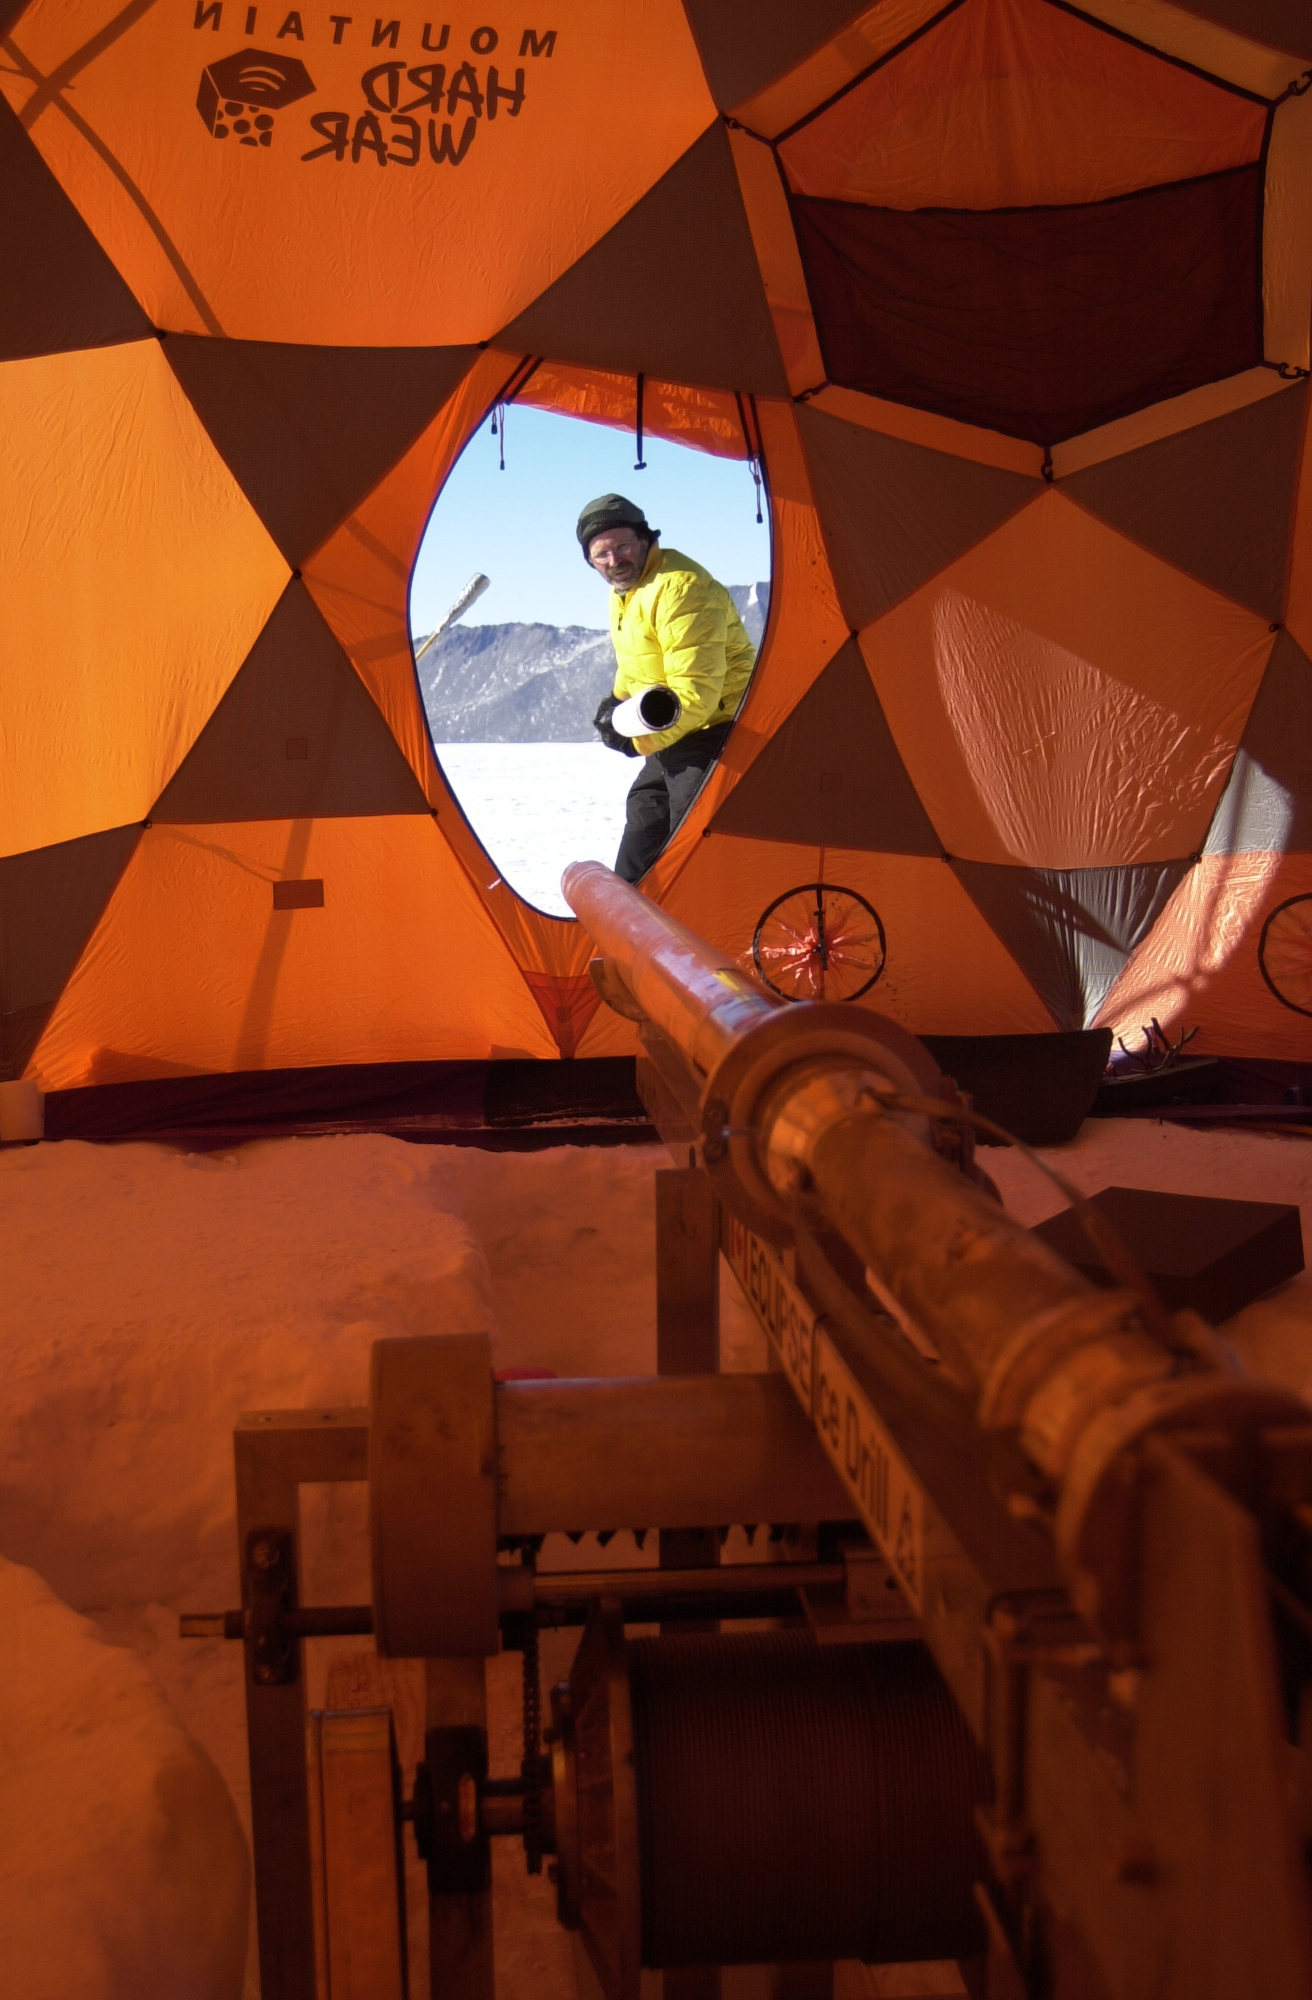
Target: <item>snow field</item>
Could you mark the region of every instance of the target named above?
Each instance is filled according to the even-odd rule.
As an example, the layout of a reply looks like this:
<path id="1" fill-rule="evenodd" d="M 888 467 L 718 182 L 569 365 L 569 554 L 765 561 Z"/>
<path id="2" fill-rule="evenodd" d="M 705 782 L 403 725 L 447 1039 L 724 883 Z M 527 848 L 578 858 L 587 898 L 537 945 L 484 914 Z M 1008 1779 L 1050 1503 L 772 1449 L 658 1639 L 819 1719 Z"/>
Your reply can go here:
<path id="1" fill-rule="evenodd" d="M 525 899 L 548 914 L 573 916 L 559 889 L 561 873 L 571 861 L 596 858 L 613 865 L 624 823 L 624 801 L 642 761 L 610 750 L 598 742 L 550 743 L 464 743 L 437 745 L 437 755 L 464 812 L 495 865 L 488 880 L 499 874 Z"/>

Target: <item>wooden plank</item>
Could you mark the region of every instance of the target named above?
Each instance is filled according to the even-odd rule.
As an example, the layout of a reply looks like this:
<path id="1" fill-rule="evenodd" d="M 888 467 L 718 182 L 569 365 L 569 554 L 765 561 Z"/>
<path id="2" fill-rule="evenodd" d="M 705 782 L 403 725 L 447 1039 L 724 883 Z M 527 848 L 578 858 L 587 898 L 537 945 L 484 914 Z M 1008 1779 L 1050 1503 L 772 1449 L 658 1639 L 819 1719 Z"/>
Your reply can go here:
<path id="1" fill-rule="evenodd" d="M 716 1373 L 720 1364 L 719 1289 L 720 1207 L 706 1171 L 696 1168 L 673 1168 L 656 1172 L 657 1373 L 664 1375 Z"/>
<path id="2" fill-rule="evenodd" d="M 404 2000 L 406 1990 L 403 1893 L 394 1805 L 397 1783 L 396 1747 L 390 1708 L 320 1712 L 314 1719 L 318 1741 L 329 2000 Z"/>
<path id="3" fill-rule="evenodd" d="M 251 1672 L 251 1648 L 246 1646 L 246 1709 L 252 1821 L 252 1844 L 262 2000 L 315 2000 L 315 1954 L 306 1745 L 303 1646 L 296 1642 L 297 1676 L 291 1683 L 269 1686 L 258 1683 Z M 270 1426 L 259 1425 L 253 1435 L 239 1426 L 234 1436 L 238 1546 L 244 1605 L 250 1597 L 245 1558 L 248 1533 L 257 1528 L 275 1529 L 289 1535 L 294 1549 L 298 1539 L 298 1482 L 280 1466 L 276 1433 Z"/>
<path id="4" fill-rule="evenodd" d="M 700 1085 L 681 1056 L 664 1037 L 645 1022 L 638 1029 L 645 1053 L 637 1058 L 635 1077 L 638 1095 L 676 1163 L 685 1160 L 701 1140 Z"/>
<path id="5" fill-rule="evenodd" d="M 234 1434 L 248 1463 L 266 1459 L 274 1476 L 296 1484 L 367 1480 L 368 1412 L 362 1408 L 318 1408 L 301 1410 L 248 1411 L 238 1416 Z"/>
<path id="6" fill-rule="evenodd" d="M 604 1380 L 506 1383 L 497 1390 L 497 1430 L 501 1456 L 500 1531 L 504 1536 L 546 1533 L 556 1529 L 687 1528 L 738 1523 L 845 1519 L 853 1512 L 788 1387 L 776 1373 Z"/>
<path id="7" fill-rule="evenodd" d="M 492 1900 L 491 1891 L 460 1894 L 429 1894 L 430 2000 L 495 2000 Z M 426 1660 L 426 1727 L 472 1726 L 487 1729 L 485 1667 L 482 1657 Z"/>

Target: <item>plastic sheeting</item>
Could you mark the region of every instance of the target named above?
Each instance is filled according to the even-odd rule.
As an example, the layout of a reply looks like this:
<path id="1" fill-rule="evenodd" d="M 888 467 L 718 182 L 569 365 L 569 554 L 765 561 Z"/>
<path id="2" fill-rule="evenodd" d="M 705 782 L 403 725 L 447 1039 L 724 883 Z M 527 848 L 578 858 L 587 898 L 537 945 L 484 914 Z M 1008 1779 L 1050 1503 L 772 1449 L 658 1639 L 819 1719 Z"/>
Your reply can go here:
<path id="1" fill-rule="evenodd" d="M 1134 955 L 1102 1006 L 1096 1025 L 1110 1026 L 1133 1047 L 1143 1026 L 1155 1017 L 1173 1038 L 1192 1027 L 1202 1030 L 1190 1049 L 1227 1050 L 1237 1055 L 1276 1058 L 1312 1046 L 1306 1035 L 1306 1017 L 1280 1001 L 1263 978 L 1259 954 L 1265 921 L 1289 898 L 1312 894 L 1312 857 L 1256 854 L 1207 855 L 1189 869 L 1148 937 Z"/>

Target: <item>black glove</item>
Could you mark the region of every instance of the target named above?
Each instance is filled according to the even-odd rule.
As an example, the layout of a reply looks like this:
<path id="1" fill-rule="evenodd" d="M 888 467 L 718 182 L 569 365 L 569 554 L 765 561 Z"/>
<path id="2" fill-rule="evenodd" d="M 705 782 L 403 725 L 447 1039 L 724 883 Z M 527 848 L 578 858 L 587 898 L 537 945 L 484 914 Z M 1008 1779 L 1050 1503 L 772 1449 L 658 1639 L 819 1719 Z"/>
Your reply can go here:
<path id="1" fill-rule="evenodd" d="M 605 746 L 631 757 L 636 757 L 638 753 L 633 740 L 614 728 L 611 719 L 620 699 L 612 693 L 604 698 L 598 707 L 593 719 L 593 724 Z"/>

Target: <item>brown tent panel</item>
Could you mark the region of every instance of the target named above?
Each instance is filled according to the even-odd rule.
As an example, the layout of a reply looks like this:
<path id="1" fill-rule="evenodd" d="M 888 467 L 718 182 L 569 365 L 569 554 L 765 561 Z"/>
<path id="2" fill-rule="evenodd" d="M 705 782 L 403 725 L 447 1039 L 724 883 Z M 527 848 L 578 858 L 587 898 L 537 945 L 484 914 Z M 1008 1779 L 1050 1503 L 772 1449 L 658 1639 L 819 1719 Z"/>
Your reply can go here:
<path id="1" fill-rule="evenodd" d="M 148 318 L 25 133 L 10 106 L 0 98 L 0 272 L 0 361 L 145 338 L 152 330 Z"/>
<path id="2" fill-rule="evenodd" d="M 141 836 L 141 827 L 134 825 L 94 834 L 26 853 L 0 858 L 0 1079 L 20 1076 L 70 975 Z"/>
<path id="3" fill-rule="evenodd" d="M 1206 843 L 1207 853 L 1312 852 L 1312 664 L 1287 632 L 1280 633 L 1249 717 L 1225 792 L 1218 805 Z"/>
<path id="4" fill-rule="evenodd" d="M 855 640 L 848 640 L 764 748 L 711 821 L 712 831 L 781 842 L 829 844 L 850 849 L 939 856 L 943 847 L 909 779 Z"/>
<path id="5" fill-rule="evenodd" d="M 604 369 L 647 374 L 707 387 L 775 394 L 788 393 L 786 380 L 725 131 L 718 123 L 710 128 L 608 234 L 497 336 L 496 346 Z"/>
<path id="6" fill-rule="evenodd" d="M 793 0 L 684 0 L 716 102 L 721 110 L 730 110 L 805 59 L 854 17 L 868 11 L 868 0 L 807 0 L 804 6 Z"/>
<path id="7" fill-rule="evenodd" d="M 188 823 L 425 813 L 429 810 L 421 788 L 382 717 L 303 584 L 293 578 L 208 724 L 152 811 L 153 820 Z"/>
<path id="8" fill-rule="evenodd" d="M 1233 31 L 1312 62 L 1312 17 L 1304 0 L 1188 0 L 1190 11 Z"/>
<path id="9" fill-rule="evenodd" d="M 826 532 L 833 572 L 843 607 L 854 628 L 870 624 L 983 539 L 1045 489 L 1039 480 L 965 460 L 801 407 L 798 422 Z"/>
<path id="10" fill-rule="evenodd" d="M 1307 401 L 1306 384 L 1300 383 L 1220 417 L 1074 473 L 1060 483 L 1063 491 L 1125 534 L 1273 621 L 1282 616 L 1293 497 Z"/>
<path id="11" fill-rule="evenodd" d="M 1135 947 L 1145 937 L 1189 867 L 1188 860 L 1123 868 L 1047 870 L 1002 867 L 954 861 L 953 870 L 987 921 L 1029 977 L 1059 1028 L 1067 1030 L 1089 1026 Z"/>
<path id="12" fill-rule="evenodd" d="M 298 568 L 404 452 L 453 391 L 475 357 L 473 348 L 330 348 L 173 335 L 164 341 L 165 354 L 210 436 L 290 565 Z"/>

